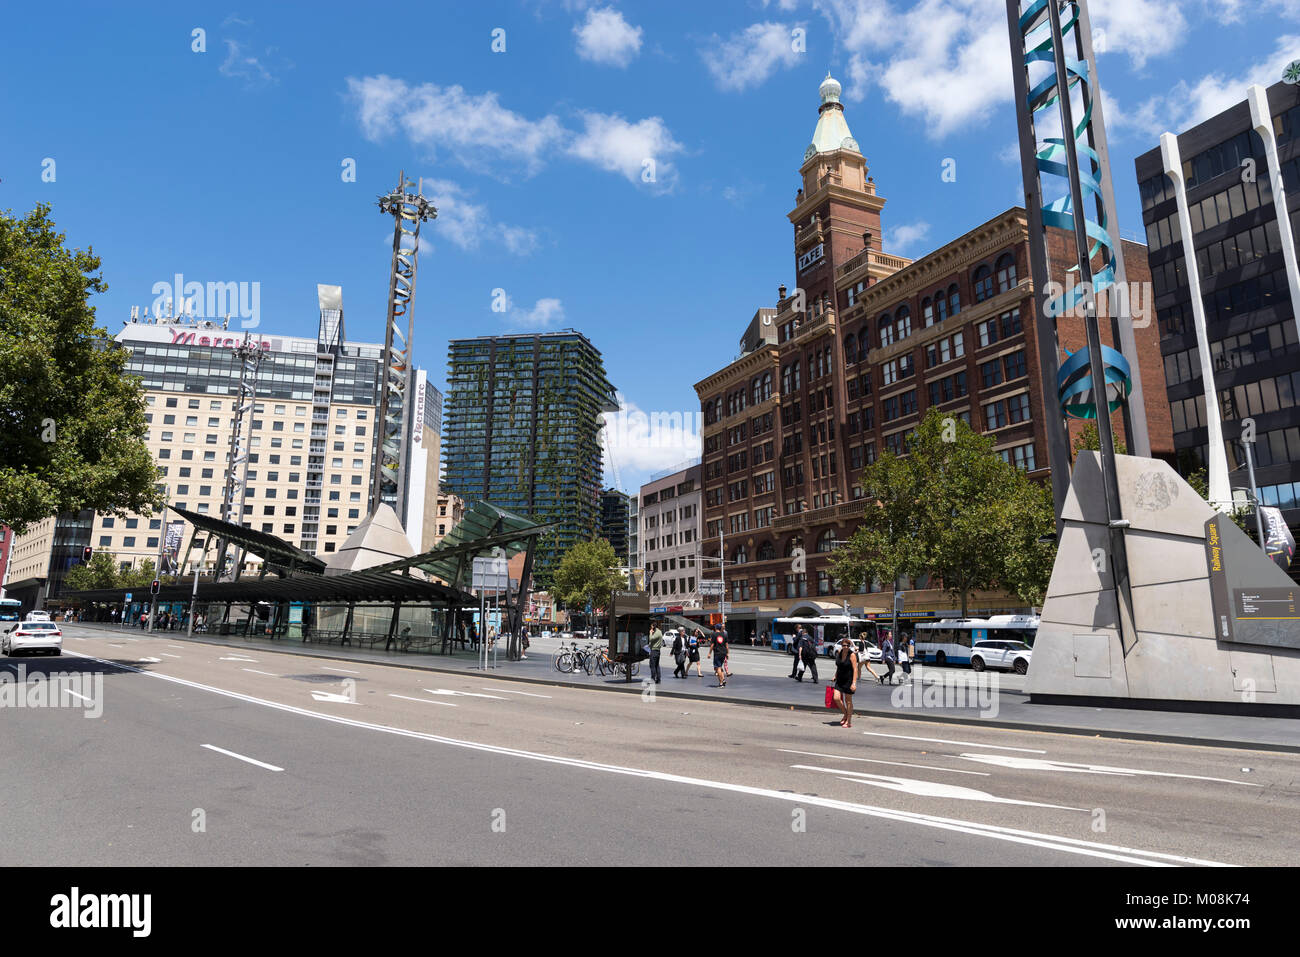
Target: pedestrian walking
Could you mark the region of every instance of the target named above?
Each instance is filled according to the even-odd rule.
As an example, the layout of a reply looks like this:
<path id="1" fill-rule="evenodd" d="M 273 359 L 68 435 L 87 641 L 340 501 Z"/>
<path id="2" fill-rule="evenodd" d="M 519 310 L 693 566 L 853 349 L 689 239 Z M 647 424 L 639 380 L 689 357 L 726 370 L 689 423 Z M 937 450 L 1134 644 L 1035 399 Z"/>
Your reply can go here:
<path id="1" fill-rule="evenodd" d="M 843 716 L 840 722 L 841 727 L 851 728 L 853 700 L 860 671 L 858 656 L 850 639 L 846 636 L 841 641 L 836 654 L 836 672 L 834 680 L 834 701 L 842 710 Z"/>
<path id="2" fill-rule="evenodd" d="M 729 650 L 725 632 L 720 629 L 714 636 L 710 650 L 714 671 L 720 687 L 725 687 L 727 678 L 726 667 L 726 660 Z"/>
<path id="3" fill-rule="evenodd" d="M 802 658 L 801 653 L 804 636 L 803 626 L 799 624 L 794 635 L 791 639 L 791 648 L 793 652 L 793 656 L 792 671 L 790 677 L 802 681 Z"/>
<path id="4" fill-rule="evenodd" d="M 682 630 L 675 630 L 671 649 L 675 662 L 674 678 L 687 678 L 686 667 L 686 641 Z"/>
<path id="5" fill-rule="evenodd" d="M 888 672 L 879 678 L 881 684 L 892 684 L 896 668 L 895 665 L 897 657 L 892 636 L 887 632 L 881 643 L 882 658 Z"/>
<path id="6" fill-rule="evenodd" d="M 912 660 L 914 653 L 914 642 L 910 636 L 901 638 L 897 650 L 898 663 L 907 681 L 911 681 L 912 665 Z"/>
<path id="7" fill-rule="evenodd" d="M 816 650 L 814 640 L 810 634 L 805 633 L 802 644 L 801 653 L 803 663 L 807 669 L 811 671 L 812 679 L 813 683 L 819 683 L 816 660 Z"/>
<path id="8" fill-rule="evenodd" d="M 664 635 L 657 623 L 652 629 L 649 640 L 649 666 L 652 678 L 655 684 L 661 683 L 660 658 L 664 642 Z"/>
<path id="9" fill-rule="evenodd" d="M 726 645 L 728 650 L 726 655 L 723 660 L 724 672 L 726 677 L 730 677 L 731 673 L 729 667 L 729 639 L 725 627 L 720 627 L 719 632 L 721 634 L 723 643 Z"/>
<path id="10" fill-rule="evenodd" d="M 692 663 L 696 664 L 697 670 L 697 676 L 702 678 L 701 663 L 701 650 L 700 646 L 703 640 L 703 633 L 698 629 L 689 636 L 687 644 L 688 658 L 687 672 L 689 670 L 689 664 Z"/>

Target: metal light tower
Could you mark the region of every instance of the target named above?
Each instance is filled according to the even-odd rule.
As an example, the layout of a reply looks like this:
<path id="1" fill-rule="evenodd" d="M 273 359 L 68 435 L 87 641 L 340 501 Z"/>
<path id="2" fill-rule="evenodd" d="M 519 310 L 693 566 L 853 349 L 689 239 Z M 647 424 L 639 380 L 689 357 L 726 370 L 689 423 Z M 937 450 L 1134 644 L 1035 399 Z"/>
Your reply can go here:
<path id="1" fill-rule="evenodd" d="M 413 392 L 411 381 L 412 369 L 413 309 L 418 263 L 419 230 L 422 223 L 436 217 L 438 211 L 422 196 L 422 178 L 417 184 L 406 180 L 402 170 L 397 188 L 377 201 L 380 211 L 395 218 L 383 361 L 384 371 L 376 424 L 377 434 L 369 511 L 372 516 L 380 504 L 386 502 L 395 509 L 400 521 L 404 521 L 408 460 L 408 405 Z M 417 186 L 415 192 L 408 191 L 411 185 Z"/>
<path id="2" fill-rule="evenodd" d="M 233 351 L 240 366 L 240 376 L 234 412 L 220 516 L 223 521 L 241 525 L 247 492 L 251 420 L 254 408 L 258 376 L 262 354 L 260 343 L 252 339 L 251 333 L 246 332 L 242 344 Z M 224 536 L 218 542 L 215 563 L 214 581 L 220 581 L 225 571 L 228 541 Z M 242 569 L 242 550 L 237 548 L 231 579 L 238 579 Z"/>

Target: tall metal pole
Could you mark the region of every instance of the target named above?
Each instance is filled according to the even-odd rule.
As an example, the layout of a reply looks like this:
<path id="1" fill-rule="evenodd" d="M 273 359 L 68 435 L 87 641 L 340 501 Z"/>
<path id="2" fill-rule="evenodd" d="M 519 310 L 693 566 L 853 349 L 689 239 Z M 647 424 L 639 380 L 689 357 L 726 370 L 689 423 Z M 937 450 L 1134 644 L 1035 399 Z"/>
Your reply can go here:
<path id="1" fill-rule="evenodd" d="M 1064 416 L 1058 404 L 1051 399 L 1059 368 L 1059 347 L 1056 324 L 1047 307 L 1050 296 L 1047 287 L 1050 277 L 1042 215 L 1043 200 L 1036 156 L 1036 142 L 1031 112 L 1027 107 L 1029 96 L 1022 36 L 1019 26 L 1020 0 L 1006 0 L 1013 65 L 1012 70 L 1025 198 L 1030 266 L 1034 284 L 1034 324 L 1037 356 L 1044 387 L 1043 418 L 1047 443 L 1058 541 L 1063 528 L 1062 515 L 1069 489 L 1071 456 Z"/>
<path id="2" fill-rule="evenodd" d="M 387 310 L 381 391 L 376 420 L 375 451 L 369 510 L 371 515 L 386 499 L 390 499 L 401 523 L 405 526 L 406 477 L 408 458 L 412 368 L 413 307 L 418 269 L 419 231 L 422 223 L 436 217 L 438 211 L 422 196 L 422 179 L 417 183 L 408 182 L 401 170 L 398 187 L 377 202 L 381 212 L 395 218 Z M 406 191 L 412 185 L 417 186 L 414 193 Z M 406 320 L 404 331 L 400 321 L 404 316 Z"/>
<path id="3" fill-rule="evenodd" d="M 1062 139 L 1066 150 L 1071 198 L 1071 206 L 1081 282 L 1085 283 L 1084 305 L 1093 401 L 1096 411 L 1101 452 L 1100 457 L 1111 552 L 1110 559 L 1118 609 L 1121 640 L 1126 652 L 1136 639 L 1133 623 L 1124 527 L 1116 467 L 1116 461 L 1095 297 L 1084 201 L 1080 182 L 1075 128 L 1060 20 L 1063 3 L 1052 0 L 1048 19 L 1052 37 L 1058 99 L 1062 125 Z"/>
<path id="4" fill-rule="evenodd" d="M 1257 530 L 1260 548 L 1267 554 L 1266 541 L 1255 476 L 1252 447 L 1254 443 L 1253 439 L 1248 441 L 1243 437 L 1241 443 L 1245 452 L 1251 493 L 1251 499 Z"/>
<path id="5" fill-rule="evenodd" d="M 167 513 L 169 506 L 170 487 L 168 487 L 165 502 L 161 515 L 158 558 L 155 567 L 155 577 L 160 579 L 167 530 Z M 157 595 L 151 595 L 150 613 L 148 623 L 148 632 L 153 632 L 156 613 Z"/>
<path id="6" fill-rule="evenodd" d="M 242 344 L 234 351 L 240 366 L 240 376 L 235 404 L 221 509 L 221 519 L 232 524 L 242 524 L 247 495 L 249 456 L 251 443 L 252 417 L 255 413 L 257 381 L 262 353 L 260 344 L 253 341 L 251 333 L 246 332 Z M 213 581 L 220 581 L 225 572 L 229 541 L 224 535 L 218 540 Z M 242 569 L 242 552 L 237 546 L 233 575 L 237 579 Z"/>
<path id="7" fill-rule="evenodd" d="M 720 599 L 720 613 L 722 630 L 725 632 L 726 620 L 725 603 L 727 598 L 725 582 L 725 559 L 723 537 L 723 533 L 720 525 L 719 536 L 720 551 L 719 554 L 719 564 L 722 586 L 722 595 Z"/>

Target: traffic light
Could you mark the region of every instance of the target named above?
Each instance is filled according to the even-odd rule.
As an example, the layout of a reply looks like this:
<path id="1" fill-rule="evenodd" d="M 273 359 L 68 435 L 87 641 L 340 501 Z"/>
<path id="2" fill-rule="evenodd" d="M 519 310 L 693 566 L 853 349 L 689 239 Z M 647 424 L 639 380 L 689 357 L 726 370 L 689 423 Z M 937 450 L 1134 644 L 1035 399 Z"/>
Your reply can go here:
<path id="1" fill-rule="evenodd" d="M 160 587 L 160 579 L 154 579 L 151 584 L 150 590 L 152 595 L 157 595 L 159 591 Z"/>
<path id="2" fill-rule="evenodd" d="M 93 554 L 93 547 L 88 545 L 83 548 L 82 559 L 84 563 L 89 563 Z"/>

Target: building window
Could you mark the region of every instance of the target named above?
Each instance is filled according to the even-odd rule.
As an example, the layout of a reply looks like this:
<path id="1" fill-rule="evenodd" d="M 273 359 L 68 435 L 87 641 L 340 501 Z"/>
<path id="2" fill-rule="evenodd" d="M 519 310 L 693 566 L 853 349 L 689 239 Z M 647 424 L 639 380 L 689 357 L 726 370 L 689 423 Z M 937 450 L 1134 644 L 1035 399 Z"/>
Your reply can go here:
<path id="1" fill-rule="evenodd" d="M 976 302 L 981 302 L 993 296 L 994 280 L 992 271 L 988 265 L 981 265 L 975 272 L 973 277 L 974 285 L 974 296 Z"/>
<path id="2" fill-rule="evenodd" d="M 1014 257 L 1009 253 L 999 258 L 996 265 L 997 275 L 997 285 L 999 293 L 1008 291 L 1017 284 L 1016 266 Z"/>
<path id="3" fill-rule="evenodd" d="M 880 342 L 881 347 L 885 347 L 891 344 L 894 340 L 894 325 L 890 316 L 886 313 L 879 321 L 878 325 Z"/>

